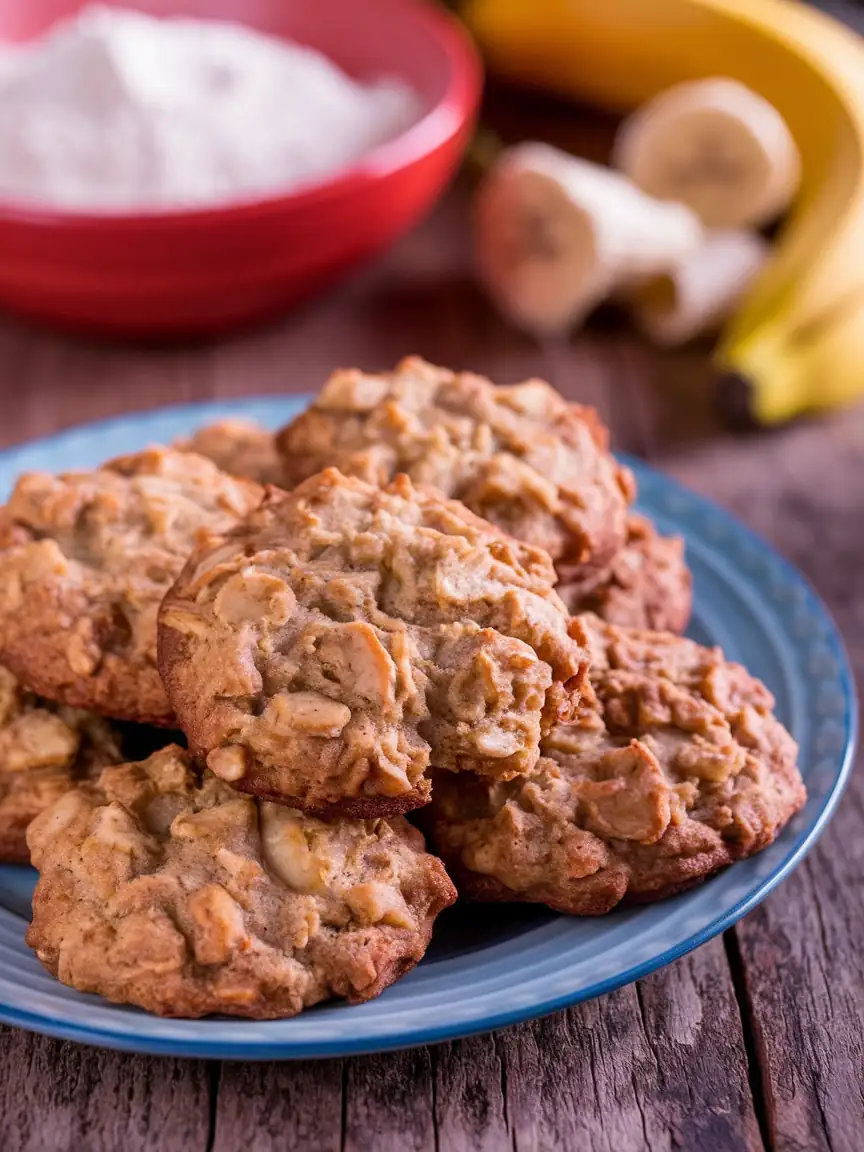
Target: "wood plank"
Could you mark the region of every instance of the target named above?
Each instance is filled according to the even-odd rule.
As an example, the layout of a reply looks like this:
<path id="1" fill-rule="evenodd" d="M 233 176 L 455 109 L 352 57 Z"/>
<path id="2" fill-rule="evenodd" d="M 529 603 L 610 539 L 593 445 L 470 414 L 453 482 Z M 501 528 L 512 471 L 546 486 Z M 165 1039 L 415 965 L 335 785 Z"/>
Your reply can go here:
<path id="1" fill-rule="evenodd" d="M 738 1010 L 722 943 L 719 939 L 637 985 L 500 1036 L 506 1059 L 507 1111 L 517 1152 L 545 1152 L 552 1149 L 577 1148 L 586 1152 L 637 1152 L 703 1148 L 718 1152 L 762 1149 L 762 1143 L 751 1100 Z"/>
<path id="2" fill-rule="evenodd" d="M 852 824 L 860 843 L 861 806 L 857 803 L 849 820 L 839 817 L 826 844 L 784 886 L 783 891 L 749 916 L 738 930 L 773 1148 L 780 1152 L 859 1152 L 864 1131 L 864 1006 L 861 1001 L 864 973 L 860 929 L 864 916 L 860 893 L 861 851 L 850 854 L 834 852 L 844 824 Z M 860 857 L 854 870 L 851 855 Z"/>
<path id="3" fill-rule="evenodd" d="M 434 1106 L 433 1049 L 419 1048 L 406 1051 L 359 1058 L 348 1061 L 345 1082 L 343 1152 L 430 1152 L 437 1147 Z"/>
<path id="4" fill-rule="evenodd" d="M 274 1064 L 227 1062 L 222 1065 L 215 1116 L 212 1152 L 338 1152 L 342 1145 L 343 1065 L 341 1061 L 309 1061 Z"/>
<path id="5" fill-rule="evenodd" d="M 475 1037 L 437 1046 L 433 1051 L 435 1066 L 435 1114 L 439 1148 L 444 1152 L 497 1152 L 512 1147 L 513 1137 L 507 1114 L 507 1069 L 504 1051 L 508 1044 L 508 1033 Z"/>
<path id="6" fill-rule="evenodd" d="M 833 821 L 806 864 L 737 929 L 752 1027 L 761 1067 L 772 1145 L 779 1152 L 861 1149 L 864 1124 L 864 902 L 860 881 L 864 870 L 864 778 L 857 771 Z M 864 605 L 861 477 L 864 473 L 864 409 L 858 408 L 823 421 L 749 439 L 735 446 L 684 456 L 671 464 L 684 481 L 718 499 L 768 537 L 808 575 L 834 611 L 855 665 L 860 689 L 864 684 Z"/>
<path id="7" fill-rule="evenodd" d="M 0 1026 L 0 1147 L 6 1152 L 146 1152 L 206 1152 L 210 1119 L 209 1088 L 207 1066 L 199 1062 L 142 1057 L 111 1052 L 55 1040 Z"/>
<path id="8" fill-rule="evenodd" d="M 712 941 L 666 972 L 659 972 L 638 983 L 636 990 L 646 1037 L 655 1058 L 657 1079 L 653 1105 L 657 1123 L 647 1122 L 651 1149 L 724 1148 L 761 1149 L 763 1145 L 748 1081 L 747 1058 L 743 1042 L 739 1006 L 730 977 L 722 940 Z"/>

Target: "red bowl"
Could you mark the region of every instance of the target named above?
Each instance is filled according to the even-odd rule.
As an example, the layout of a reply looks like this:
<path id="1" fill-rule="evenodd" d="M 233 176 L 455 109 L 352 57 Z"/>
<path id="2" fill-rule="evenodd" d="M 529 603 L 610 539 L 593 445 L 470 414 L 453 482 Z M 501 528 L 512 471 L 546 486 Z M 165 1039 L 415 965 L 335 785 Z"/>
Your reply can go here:
<path id="1" fill-rule="evenodd" d="M 234 20 L 321 50 L 349 73 L 366 79 L 387 74 L 407 81 L 420 95 L 424 113 L 406 132 L 367 153 L 361 161 L 334 178 L 296 193 L 225 207 L 163 213 L 102 215 L 0 202 L 0 306 L 66 327 L 123 335 L 160 336 L 213 332 L 281 311 L 300 298 L 318 290 L 407 231 L 431 207 L 455 169 L 469 136 L 481 88 L 481 71 L 475 51 L 459 25 L 429 0 L 135 0 L 107 3 L 163 16 L 175 14 Z M 85 4 L 58 0 L 0 0 L 0 38 L 19 41 L 32 37 Z"/>

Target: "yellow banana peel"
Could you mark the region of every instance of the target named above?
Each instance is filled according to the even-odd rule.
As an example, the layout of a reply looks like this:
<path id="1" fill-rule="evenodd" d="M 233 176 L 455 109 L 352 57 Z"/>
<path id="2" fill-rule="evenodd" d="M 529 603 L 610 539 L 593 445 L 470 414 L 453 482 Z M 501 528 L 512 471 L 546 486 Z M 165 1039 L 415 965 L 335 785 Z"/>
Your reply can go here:
<path id="1" fill-rule="evenodd" d="M 784 422 L 803 414 L 848 404 L 864 395 L 864 299 L 864 295 L 850 301 L 826 322 L 802 329 L 790 339 L 789 334 L 760 330 L 727 357 L 722 350 L 717 357 L 721 388 L 719 398 L 724 409 L 735 420 L 742 419 L 768 425 Z"/>
<path id="2" fill-rule="evenodd" d="M 707 76 L 730 76 L 771 100 L 786 120 L 802 155 L 802 183 L 795 205 L 778 238 L 776 250 L 725 331 L 718 348 L 717 363 L 723 371 L 748 381 L 753 415 L 766 422 L 785 420 L 803 410 L 832 406 L 864 393 L 864 371 L 839 356 L 864 359 L 864 325 L 858 320 L 858 299 L 864 308 L 864 41 L 833 19 L 792 0 L 530 0 L 469 0 L 463 12 L 493 71 L 520 83 L 544 87 L 616 110 L 628 110 L 675 83 Z M 823 375 L 829 365 L 834 374 L 830 382 Z"/>

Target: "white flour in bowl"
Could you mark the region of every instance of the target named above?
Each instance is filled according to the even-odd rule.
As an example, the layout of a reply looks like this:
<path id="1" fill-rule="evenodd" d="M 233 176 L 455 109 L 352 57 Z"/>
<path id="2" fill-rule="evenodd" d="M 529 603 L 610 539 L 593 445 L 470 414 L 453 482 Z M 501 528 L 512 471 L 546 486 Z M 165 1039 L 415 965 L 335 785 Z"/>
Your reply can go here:
<path id="1" fill-rule="evenodd" d="M 216 204 L 293 191 L 347 167 L 369 150 L 407 128 L 419 116 L 419 97 L 404 84 L 386 79 L 358 84 L 321 53 L 232 24 L 179 18 L 159 20 L 129 11 L 96 7 L 54 27 L 43 39 L 0 51 L 0 198 L 90 211 L 163 210 Z"/>

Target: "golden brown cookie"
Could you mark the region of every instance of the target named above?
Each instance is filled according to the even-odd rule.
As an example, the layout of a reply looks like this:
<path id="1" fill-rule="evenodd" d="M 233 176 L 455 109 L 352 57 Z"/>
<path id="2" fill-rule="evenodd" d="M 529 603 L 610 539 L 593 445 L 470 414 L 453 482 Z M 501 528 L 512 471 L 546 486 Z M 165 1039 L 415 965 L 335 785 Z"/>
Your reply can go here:
<path id="1" fill-rule="evenodd" d="M 106 721 L 90 712 L 54 705 L 24 690 L 6 668 L 0 667 L 0 862 L 28 862 L 29 856 L 25 833 L 30 822 L 80 781 L 98 773 L 103 767 L 120 762 L 122 758 L 118 735 Z"/>
<path id="2" fill-rule="evenodd" d="M 428 827 L 461 892 L 474 899 L 540 902 L 567 914 L 603 914 L 623 899 L 645 901 L 677 893 L 730 863 L 766 848 L 807 798 L 796 764 L 797 746 L 772 713 L 773 700 L 766 687 L 720 653 L 672 635 L 616 628 L 587 615 L 580 619 L 586 630 L 592 660 L 590 678 L 597 699 L 585 697 L 578 721 L 554 729 L 544 740 L 543 756 L 532 773 L 506 782 L 436 772 Z"/>
<path id="3" fill-rule="evenodd" d="M 58 476 L 34 472 L 21 477 L 0 519 L 0 661 L 33 690 L 47 698 L 118 718 L 169 725 L 173 719 L 156 666 L 156 614 L 160 601 L 177 576 L 202 530 L 225 531 L 260 502 L 264 492 L 258 485 L 222 474 L 210 460 L 187 453 L 155 448 L 108 463 L 97 469 Z"/>
<path id="4" fill-rule="evenodd" d="M 251 480 L 263 485 L 268 484 L 284 487 L 286 482 L 284 465 L 276 445 L 274 433 L 250 420 L 231 418 L 200 428 L 190 437 L 176 441 L 173 446 L 177 450 L 194 452 L 211 460 L 223 471 L 235 476 Z"/>
<path id="5" fill-rule="evenodd" d="M 435 490 L 416 489 L 404 474 L 383 490 L 330 468 L 288 494 L 270 488 L 266 502 L 232 533 L 203 541 L 164 602 L 159 616 L 159 664 L 171 703 L 192 748 L 216 774 L 241 789 L 311 811 L 369 816 L 405 811 L 427 802 L 429 763 L 506 777 L 530 769 L 538 757 L 541 728 L 573 710 L 586 665 L 585 651 L 568 634 L 569 617 L 553 589 L 554 573 L 547 554 L 512 539 Z"/>
<path id="6" fill-rule="evenodd" d="M 692 575 L 686 563 L 683 540 L 679 537 L 662 537 L 650 521 L 642 516 L 631 514 L 628 519 L 627 541 L 614 558 L 608 571 L 587 581 L 558 585 L 557 590 L 572 613 L 593 612 L 610 623 L 620 626 L 683 633 L 689 622 L 692 609 Z"/>
<path id="7" fill-rule="evenodd" d="M 192 770 L 188 754 L 174 745 L 141 762 L 107 769 L 99 781 L 70 792 L 32 824 L 28 836 L 34 864 L 40 872 L 27 939 L 45 966 L 66 985 L 167 1016 L 199 1017 L 213 1012 L 262 1019 L 293 1016 L 312 1004 L 336 995 L 356 1004 L 376 996 L 423 958 L 437 914 L 454 901 L 456 893 L 440 861 L 424 851 L 423 836 L 402 818 L 327 824 L 293 810 L 240 795 L 207 772 L 202 779 Z"/>
<path id="8" fill-rule="evenodd" d="M 392 374 L 373 375 L 350 369 L 333 373 L 312 407 L 282 430 L 278 437 L 289 481 L 295 484 L 328 465 L 375 483 L 385 483 L 403 471 L 416 483 L 435 486 L 515 537 L 549 552 L 563 581 L 583 580 L 607 568 L 625 541 L 627 506 L 634 496 L 633 476 L 609 454 L 605 431 L 593 410 L 566 402 L 554 389 L 540 379 L 502 388 L 473 373 L 455 374 L 414 357 L 404 360 Z"/>

